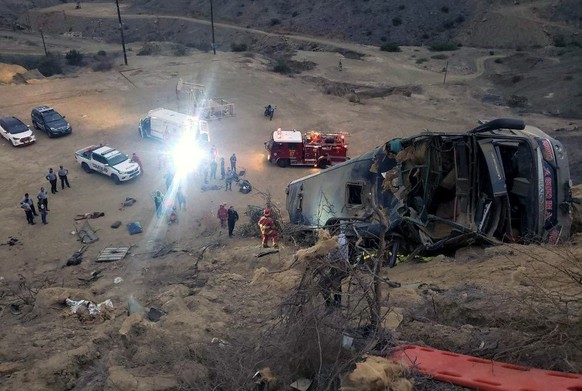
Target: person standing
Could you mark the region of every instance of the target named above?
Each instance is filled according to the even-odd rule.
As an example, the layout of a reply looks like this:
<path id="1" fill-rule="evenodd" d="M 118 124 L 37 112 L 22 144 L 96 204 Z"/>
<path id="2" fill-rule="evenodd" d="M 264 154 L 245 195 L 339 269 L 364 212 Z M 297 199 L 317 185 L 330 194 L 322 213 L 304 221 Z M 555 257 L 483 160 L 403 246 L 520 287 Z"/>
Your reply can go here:
<path id="1" fill-rule="evenodd" d="M 165 176 L 165 182 L 167 190 L 170 190 L 171 187 L 174 179 L 174 173 L 172 170 L 168 170 Z"/>
<path id="2" fill-rule="evenodd" d="M 184 209 L 185 211 L 186 207 L 186 199 L 182 191 L 181 186 L 179 186 L 176 194 L 176 198 L 178 203 L 178 206 L 180 210 Z"/>
<path id="3" fill-rule="evenodd" d="M 27 222 L 30 225 L 34 225 L 34 219 L 31 207 L 29 203 L 25 202 L 21 202 L 21 208 L 24 210 Z"/>
<path id="4" fill-rule="evenodd" d="M 269 208 L 266 208 L 263 213 L 263 216 L 259 219 L 258 224 L 262 237 L 262 248 L 269 248 L 268 243 L 269 239 L 272 239 L 273 245 L 274 248 L 278 248 L 279 234 L 276 228 L 275 222 L 271 217 L 271 212 Z"/>
<path id="5" fill-rule="evenodd" d="M 223 228 L 226 227 L 226 223 L 228 216 L 228 211 L 225 207 L 226 204 L 221 204 L 217 212 L 217 217 L 220 221 L 220 225 L 222 229 Z"/>
<path id="6" fill-rule="evenodd" d="M 226 173 L 225 180 L 225 191 L 232 191 L 232 185 L 233 177 L 234 179 L 233 173 L 230 168 L 229 168 Z"/>
<path id="7" fill-rule="evenodd" d="M 46 211 L 49 211 L 48 206 L 48 195 L 44 187 L 41 187 L 39 192 L 37 196 L 39 208 L 40 210 L 40 205 L 44 205 Z"/>
<path id="8" fill-rule="evenodd" d="M 31 209 L 32 212 L 34 216 L 38 216 L 38 215 L 35 208 L 34 203 L 31 198 L 30 198 L 28 193 L 25 193 L 25 195 L 23 199 L 21 200 L 21 204 L 23 203 L 27 203 L 30 205 Z"/>
<path id="9" fill-rule="evenodd" d="M 225 180 L 225 173 L 226 175 L 225 166 L 225 161 L 224 157 L 221 157 L 220 161 L 221 179 L 221 180 Z"/>
<path id="10" fill-rule="evenodd" d="M 47 211 L 44 205 L 40 204 L 42 205 L 39 205 L 39 210 L 41 217 L 42 223 L 46 225 L 47 223 L 47 218 L 46 220 L 47 212 Z"/>
<path id="11" fill-rule="evenodd" d="M 216 176 L 217 168 L 218 165 L 215 159 L 212 159 L 212 160 L 210 164 L 210 177 L 211 181 L 212 179 L 216 180 Z"/>
<path id="12" fill-rule="evenodd" d="M 238 221 L 239 217 L 238 213 L 237 212 L 232 205 L 231 205 L 228 210 L 228 229 L 229 237 L 233 237 L 233 231 L 235 227 L 236 221 Z"/>
<path id="13" fill-rule="evenodd" d="M 54 172 L 52 168 L 49 168 L 49 171 L 45 178 L 50 182 L 51 188 L 51 193 L 54 194 L 58 192 L 57 187 L 57 177 Z"/>
<path id="14" fill-rule="evenodd" d="M 231 170 L 234 172 L 238 171 L 237 170 L 236 166 L 237 160 L 237 158 L 234 152 L 230 158 Z"/>
<path id="15" fill-rule="evenodd" d="M 154 201 L 156 211 L 156 215 L 158 218 L 161 217 L 162 213 L 162 208 L 164 197 L 164 196 L 160 191 L 156 191 L 154 195 L 152 196 Z"/>
<path id="16" fill-rule="evenodd" d="M 61 186 L 63 190 L 64 189 L 66 184 L 67 187 L 70 188 L 70 185 L 68 179 L 68 169 L 66 169 L 62 166 L 64 165 L 60 165 L 58 173 L 59 178 L 61 182 Z"/>
<path id="17" fill-rule="evenodd" d="M 143 168 L 141 160 L 138 155 L 134 152 L 132 155 L 131 161 L 137 163 L 140 169 L 141 173 L 143 173 Z"/>

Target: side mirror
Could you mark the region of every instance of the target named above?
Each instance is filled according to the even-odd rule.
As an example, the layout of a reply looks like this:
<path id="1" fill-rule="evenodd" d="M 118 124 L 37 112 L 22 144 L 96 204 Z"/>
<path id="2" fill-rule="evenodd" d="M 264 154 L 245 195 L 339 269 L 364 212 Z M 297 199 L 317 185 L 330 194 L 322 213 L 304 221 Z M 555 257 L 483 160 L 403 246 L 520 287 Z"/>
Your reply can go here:
<path id="1" fill-rule="evenodd" d="M 62 116 L 63 119 L 67 117 L 66 116 Z"/>

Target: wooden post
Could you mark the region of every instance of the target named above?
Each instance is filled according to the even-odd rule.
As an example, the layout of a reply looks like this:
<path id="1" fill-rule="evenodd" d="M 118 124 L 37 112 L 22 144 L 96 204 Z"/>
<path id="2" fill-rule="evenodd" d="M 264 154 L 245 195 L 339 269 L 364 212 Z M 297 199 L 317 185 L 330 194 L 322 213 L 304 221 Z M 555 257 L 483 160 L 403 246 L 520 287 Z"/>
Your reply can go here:
<path id="1" fill-rule="evenodd" d="M 39 29 L 41 36 L 42 41 L 45 54 L 45 56 L 48 56 L 48 54 L 45 42 L 43 31 L 42 29 Z"/>
<path id="2" fill-rule="evenodd" d="M 445 68 L 444 78 L 443 81 L 443 85 L 445 85 L 446 81 L 447 74 L 448 72 L 448 68 L 449 62 L 447 61 Z"/>
<path id="3" fill-rule="evenodd" d="M 126 51 L 124 36 L 122 20 L 121 18 L 119 4 L 119 0 L 115 0 L 116 4 L 118 17 L 119 23 L 120 32 L 124 57 L 124 61 L 125 65 L 128 65 L 128 63 Z"/>

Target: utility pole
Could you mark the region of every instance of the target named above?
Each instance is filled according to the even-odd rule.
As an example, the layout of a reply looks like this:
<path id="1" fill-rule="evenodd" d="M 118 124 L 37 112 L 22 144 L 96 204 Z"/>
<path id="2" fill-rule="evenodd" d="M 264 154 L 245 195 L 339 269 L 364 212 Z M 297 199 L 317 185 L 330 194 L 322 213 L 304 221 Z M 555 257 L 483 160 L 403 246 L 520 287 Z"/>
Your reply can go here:
<path id="1" fill-rule="evenodd" d="M 212 47 L 214 55 L 216 55 L 215 37 L 214 28 L 213 9 L 213 0 L 210 0 L 210 11 L 211 21 L 212 39 Z"/>
<path id="2" fill-rule="evenodd" d="M 42 41 L 45 54 L 45 56 L 48 56 L 48 54 L 46 46 L 43 32 L 42 28 L 40 29 L 39 29 Z"/>
<path id="3" fill-rule="evenodd" d="M 123 27 L 120 11 L 119 4 L 119 0 L 115 0 L 116 4 L 120 31 L 121 38 L 125 65 L 128 65 L 124 36 Z"/>
<path id="4" fill-rule="evenodd" d="M 448 71 L 449 62 L 447 61 L 444 71 L 443 85 L 445 85 L 446 81 L 446 79 Z"/>

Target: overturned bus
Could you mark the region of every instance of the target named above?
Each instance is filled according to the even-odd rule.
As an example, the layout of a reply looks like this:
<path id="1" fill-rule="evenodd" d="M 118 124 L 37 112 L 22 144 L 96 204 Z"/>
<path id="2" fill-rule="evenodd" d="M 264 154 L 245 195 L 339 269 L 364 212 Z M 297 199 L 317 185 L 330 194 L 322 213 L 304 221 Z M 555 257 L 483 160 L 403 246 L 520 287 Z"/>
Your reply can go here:
<path id="1" fill-rule="evenodd" d="M 530 243 L 535 242 L 557 243 L 569 237 L 572 219 L 571 202 L 571 185 L 567 155 L 563 145 L 537 128 L 525 125 L 522 120 L 496 119 L 462 134 L 428 132 L 405 139 L 394 139 L 363 155 L 318 173 L 294 181 L 288 184 L 286 206 L 292 223 L 315 227 L 341 227 L 348 235 L 372 244 L 376 241 L 381 232 L 385 232 L 391 247 L 391 263 L 395 261 L 396 253 L 436 253 L 477 242 L 492 244 L 504 242 Z"/>

